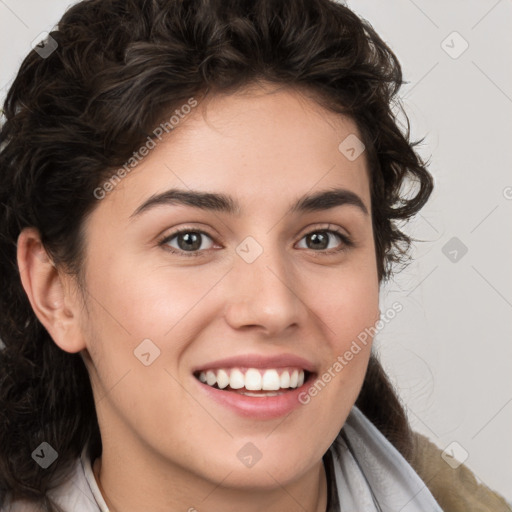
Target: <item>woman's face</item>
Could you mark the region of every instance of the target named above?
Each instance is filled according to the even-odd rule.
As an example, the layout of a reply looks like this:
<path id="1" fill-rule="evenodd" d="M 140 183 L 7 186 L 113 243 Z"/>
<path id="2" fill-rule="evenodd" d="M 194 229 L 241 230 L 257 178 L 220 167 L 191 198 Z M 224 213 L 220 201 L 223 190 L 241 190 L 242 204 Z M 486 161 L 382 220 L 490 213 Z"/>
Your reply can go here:
<path id="1" fill-rule="evenodd" d="M 357 126 L 293 91 L 282 88 L 271 93 L 261 90 L 211 98 L 205 119 L 200 102 L 97 206 L 85 223 L 86 242 L 84 307 L 80 319 L 85 358 L 92 380 L 105 454 L 116 454 L 119 461 L 144 460 L 148 468 L 157 465 L 213 482 L 238 487 L 269 488 L 287 484 L 315 468 L 338 434 L 360 390 L 370 354 L 371 338 L 349 361 L 344 356 L 360 333 L 375 323 L 379 316 L 377 267 L 372 227 L 368 171 L 364 152 L 357 158 Z M 274 386 L 287 385 L 286 369 L 293 383 L 305 368 L 307 381 L 295 391 Z M 172 190 L 188 194 L 216 194 L 187 204 L 178 200 Z M 242 389 L 218 389 L 200 381 L 201 369 L 212 384 L 217 376 L 224 387 L 227 382 Z M 346 190 L 334 198 L 306 199 L 336 189 Z M 322 375 L 328 375 L 315 394 L 307 391 Z M 257 391 L 259 378 L 272 390 Z"/>

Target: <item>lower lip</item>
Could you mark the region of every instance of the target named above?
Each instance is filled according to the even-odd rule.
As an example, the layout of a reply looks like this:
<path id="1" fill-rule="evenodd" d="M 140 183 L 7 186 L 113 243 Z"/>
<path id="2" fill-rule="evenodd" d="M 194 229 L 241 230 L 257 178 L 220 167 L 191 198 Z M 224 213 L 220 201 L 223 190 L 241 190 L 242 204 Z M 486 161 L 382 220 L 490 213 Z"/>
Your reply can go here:
<path id="1" fill-rule="evenodd" d="M 226 391 L 212 387 L 204 383 L 193 377 L 202 390 L 206 393 L 208 397 L 220 404 L 232 410 L 242 416 L 261 419 L 272 419 L 284 416 L 303 404 L 299 401 L 299 395 L 308 388 L 314 375 L 310 374 L 308 378 L 302 386 L 291 390 L 285 391 L 281 395 L 273 396 L 251 397 L 232 391 Z"/>

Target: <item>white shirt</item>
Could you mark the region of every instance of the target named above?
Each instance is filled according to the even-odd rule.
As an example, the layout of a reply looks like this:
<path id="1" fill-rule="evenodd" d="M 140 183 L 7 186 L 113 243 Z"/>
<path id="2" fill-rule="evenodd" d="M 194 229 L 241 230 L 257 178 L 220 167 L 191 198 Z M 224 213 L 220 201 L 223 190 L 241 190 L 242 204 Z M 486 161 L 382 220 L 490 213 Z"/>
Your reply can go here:
<path id="1" fill-rule="evenodd" d="M 354 404 L 343 428 L 350 446 L 342 439 L 338 438 L 330 448 L 333 460 L 339 505 L 338 512 L 443 512 L 423 481 L 398 451 Z M 69 478 L 66 482 L 49 493 L 65 512 L 110 512 L 96 483 L 86 445 Z M 38 512 L 37 506 L 29 506 L 27 502 L 17 502 L 10 506 L 2 507 L 2 512 Z"/>

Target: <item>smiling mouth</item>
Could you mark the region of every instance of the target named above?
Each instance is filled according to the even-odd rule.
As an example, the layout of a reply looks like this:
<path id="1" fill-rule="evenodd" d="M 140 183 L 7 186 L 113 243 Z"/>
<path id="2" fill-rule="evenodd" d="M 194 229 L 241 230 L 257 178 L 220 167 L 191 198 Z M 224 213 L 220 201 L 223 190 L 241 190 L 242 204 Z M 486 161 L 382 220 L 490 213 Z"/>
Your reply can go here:
<path id="1" fill-rule="evenodd" d="M 219 390 L 233 392 L 249 396 L 260 397 L 281 395 L 294 390 L 300 387 L 312 377 L 312 373 L 301 368 L 293 367 L 286 368 L 271 368 L 267 369 L 245 368 L 224 368 L 199 371 L 194 373 L 194 377 L 204 384 Z"/>

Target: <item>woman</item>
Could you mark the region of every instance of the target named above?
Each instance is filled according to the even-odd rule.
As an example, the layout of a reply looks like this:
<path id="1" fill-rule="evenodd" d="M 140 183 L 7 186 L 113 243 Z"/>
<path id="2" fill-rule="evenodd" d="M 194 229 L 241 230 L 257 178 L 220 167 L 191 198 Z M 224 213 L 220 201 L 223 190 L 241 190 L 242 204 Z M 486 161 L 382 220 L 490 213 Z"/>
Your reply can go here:
<path id="1" fill-rule="evenodd" d="M 433 180 L 408 139 L 398 128 L 390 107 L 402 82 L 400 63 L 374 30 L 344 6 L 327 0 L 268 1 L 88 0 L 71 7 L 47 41 L 27 56 L 8 94 L 1 137 L 1 339 L 1 381 L 0 482 L 4 510 L 182 511 L 397 511 L 443 510 L 447 498 L 430 483 L 445 467 L 438 449 L 410 430 L 404 411 L 371 348 L 377 324 L 392 313 L 379 311 L 379 286 L 392 276 L 392 265 L 405 261 L 410 240 L 394 223 L 417 214 L 432 192 Z M 411 178 L 420 184 L 415 196 L 404 198 L 402 185 Z M 422 465 L 434 449 L 438 467 Z M 492 502 L 478 499 L 472 509 Z M 455 493 L 467 496 L 467 484 Z"/>

